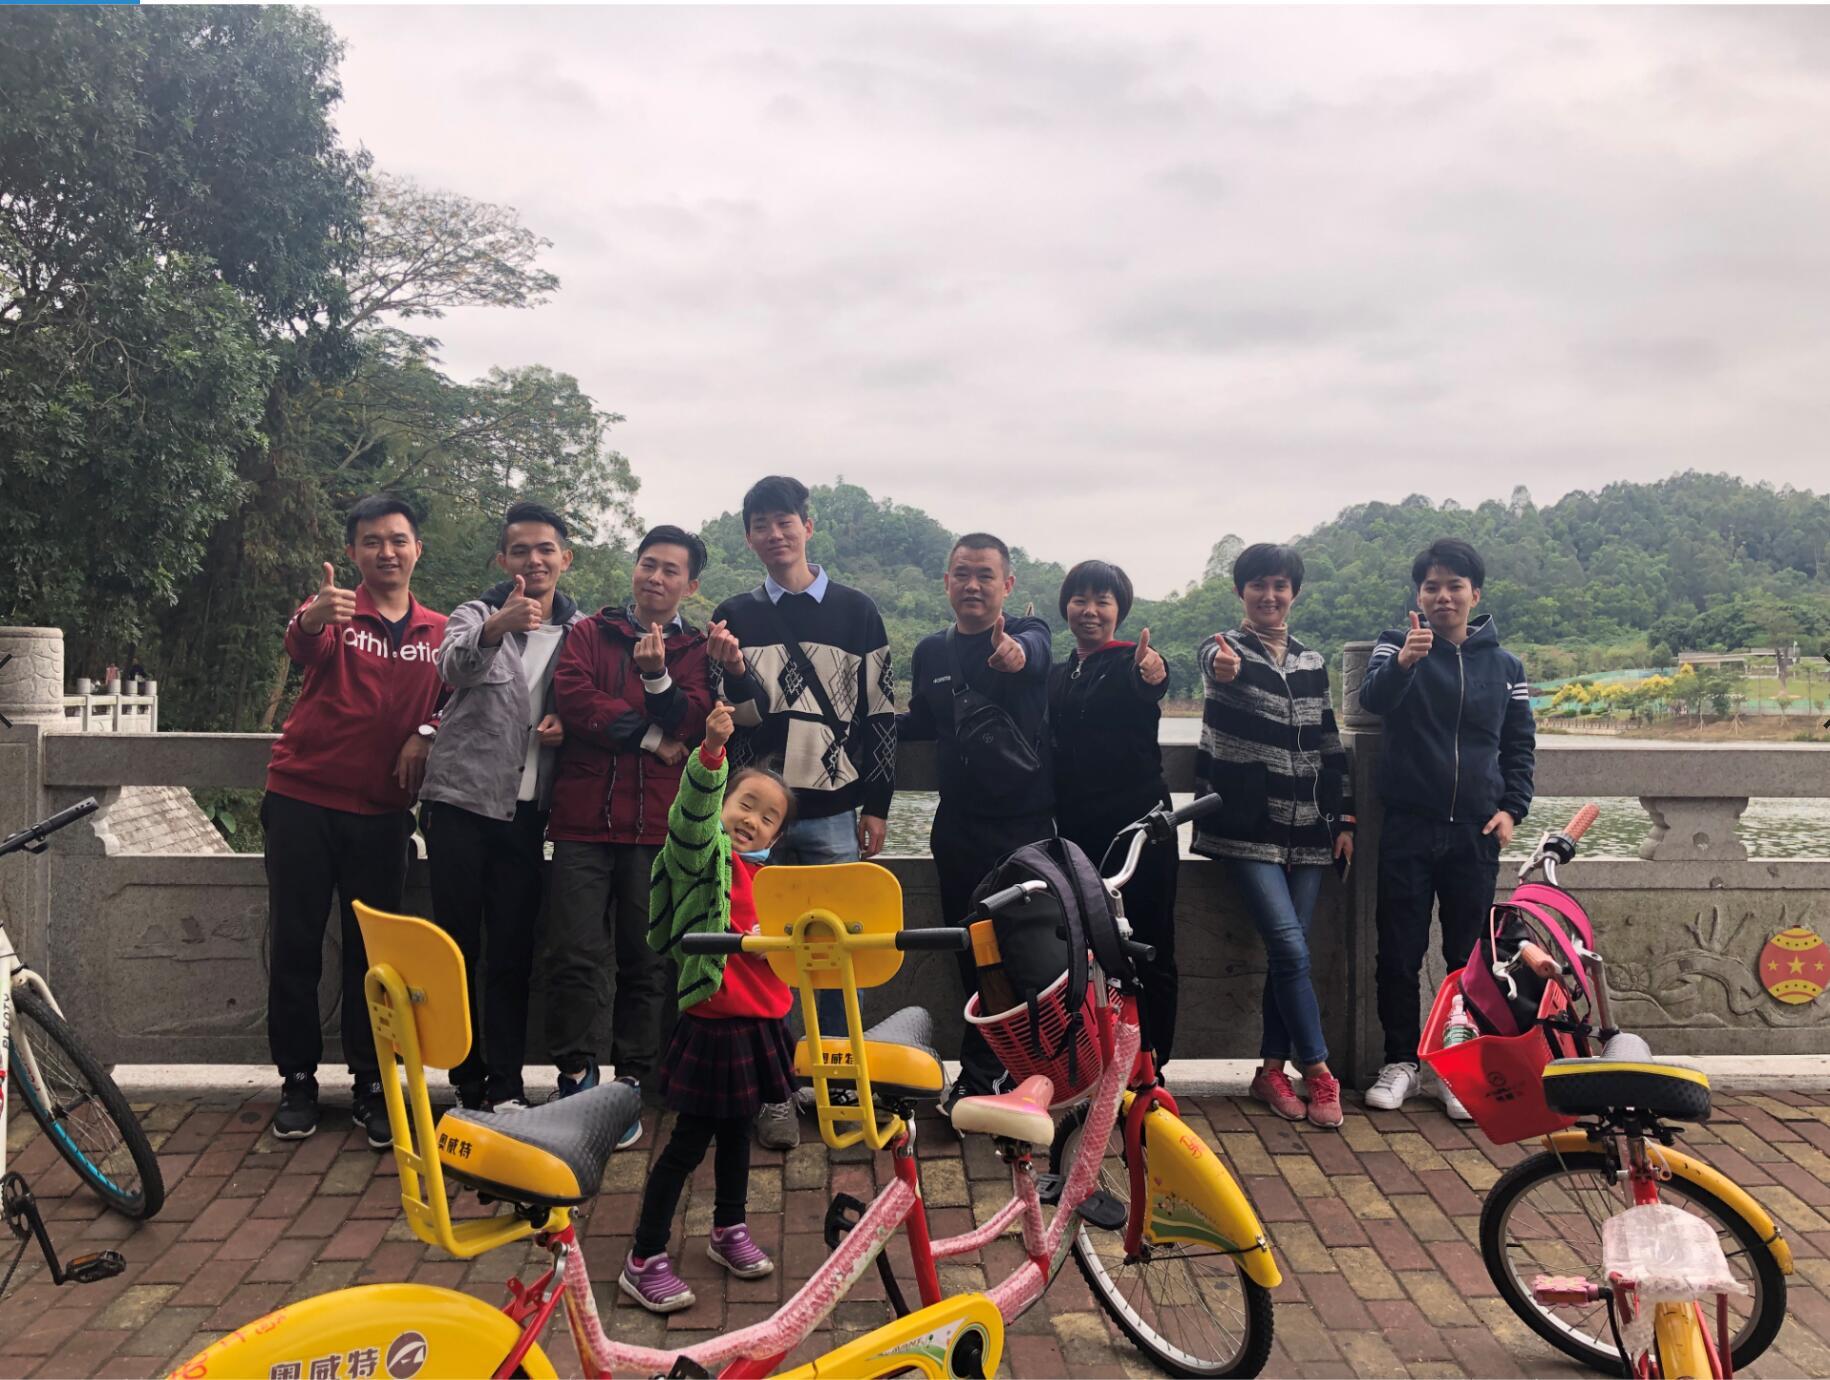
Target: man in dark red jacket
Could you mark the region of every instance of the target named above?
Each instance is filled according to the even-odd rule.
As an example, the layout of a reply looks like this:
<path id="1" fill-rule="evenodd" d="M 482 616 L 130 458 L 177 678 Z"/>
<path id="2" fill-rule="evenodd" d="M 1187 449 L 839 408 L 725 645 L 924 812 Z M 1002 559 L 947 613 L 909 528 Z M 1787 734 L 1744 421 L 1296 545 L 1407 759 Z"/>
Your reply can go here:
<path id="1" fill-rule="evenodd" d="M 638 547 L 631 604 L 607 608 L 573 626 L 553 676 L 554 698 L 565 731 L 547 835 L 554 843 L 548 922 L 547 1043 L 559 1071 L 559 1097 L 597 1085 L 600 1075 L 592 1031 L 604 1003 L 602 981 L 613 948 L 616 974 L 610 1058 L 618 1079 L 635 1085 L 651 1072 L 657 1055 L 666 979 L 666 961 L 647 947 L 649 872 L 662 841 L 689 745 L 701 738 L 712 703 L 705 637 L 680 616 L 681 603 L 696 590 L 707 552 L 699 538 L 677 527 L 663 525 L 646 534 Z M 635 1124 L 618 1147 L 634 1144 L 641 1127 Z"/>
<path id="2" fill-rule="evenodd" d="M 442 688 L 434 658 L 447 618 L 420 605 L 409 593 L 411 574 L 422 549 L 412 508 L 401 499 L 380 494 L 358 502 L 346 520 L 346 553 L 363 577 L 356 590 L 340 588 L 329 561 L 318 593 L 297 611 L 285 631 L 286 652 L 305 670 L 302 689 L 273 748 L 262 810 L 270 910 L 269 1042 L 283 1085 L 272 1129 L 280 1139 L 310 1136 L 318 1124 L 317 1064 L 323 1052 L 318 995 L 324 933 L 333 890 L 340 902 L 342 967 L 341 1030 L 344 1056 L 355 1082 L 352 1115 L 374 1149 L 387 1149 L 391 1139 L 363 986 L 367 958 L 351 901 L 397 912 L 403 899 L 413 818 L 408 811 L 420 785 Z"/>

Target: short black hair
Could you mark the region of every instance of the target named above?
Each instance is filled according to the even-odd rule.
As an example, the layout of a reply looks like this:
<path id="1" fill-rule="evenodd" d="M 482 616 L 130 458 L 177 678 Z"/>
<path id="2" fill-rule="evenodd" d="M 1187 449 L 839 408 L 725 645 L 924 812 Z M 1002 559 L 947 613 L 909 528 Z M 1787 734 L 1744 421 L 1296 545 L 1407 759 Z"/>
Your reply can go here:
<path id="1" fill-rule="evenodd" d="M 775 783 L 783 793 L 786 803 L 776 837 L 777 841 L 794 825 L 798 816 L 798 804 L 794 790 L 783 776 L 770 766 L 750 765 L 740 769 L 730 777 L 726 790 L 727 795 L 734 790 L 745 780 L 752 777 L 762 777 Z"/>
<path id="2" fill-rule="evenodd" d="M 1293 547 L 1272 543 L 1258 543 L 1245 548 L 1235 559 L 1231 570 L 1236 593 L 1242 596 L 1246 585 L 1254 580 L 1281 574 L 1289 579 L 1293 594 L 1300 592 L 1305 572 L 1304 560 Z"/>
<path id="3" fill-rule="evenodd" d="M 1110 593 L 1118 605 L 1118 622 L 1122 623 L 1131 609 L 1134 593 L 1132 582 L 1120 566 L 1097 560 L 1085 560 L 1067 572 L 1060 590 L 1058 605 L 1061 616 L 1067 619 L 1069 599 L 1076 594 Z"/>
<path id="4" fill-rule="evenodd" d="M 754 516 L 777 512 L 793 513 L 805 520 L 811 520 L 808 487 L 790 476 L 772 475 L 757 481 L 745 494 L 742 503 L 742 520 L 746 533 Z"/>
<path id="5" fill-rule="evenodd" d="M 1008 545 L 1001 539 L 987 532 L 972 532 L 960 536 L 953 544 L 949 551 L 949 566 L 953 555 L 963 548 L 977 550 L 991 549 L 999 552 L 1006 572 L 1011 572 L 1012 564 Z"/>
<path id="6" fill-rule="evenodd" d="M 675 525 L 668 524 L 654 527 L 642 537 L 636 551 L 637 558 L 652 545 L 671 544 L 683 547 L 688 553 L 690 579 L 698 579 L 707 562 L 707 549 L 704 543 L 698 536 Z"/>
<path id="7" fill-rule="evenodd" d="M 1411 584 L 1420 588 L 1432 567 L 1441 567 L 1467 579 L 1474 589 L 1482 589 L 1485 572 L 1484 561 L 1476 550 L 1468 543 L 1459 539 L 1443 538 L 1435 541 L 1415 557 L 1411 569 Z"/>
<path id="8" fill-rule="evenodd" d="M 376 520 L 388 515 L 397 514 L 406 517 L 417 541 L 419 537 L 419 519 L 414 507 L 405 499 L 396 495 L 382 493 L 364 497 L 351 507 L 346 515 L 345 532 L 346 546 L 353 546 L 358 526 L 361 522 Z"/>
<path id="9" fill-rule="evenodd" d="M 510 506 L 505 515 L 499 541 L 499 551 L 506 551 L 506 541 L 509 527 L 523 523 L 537 523 L 552 526 L 564 547 L 569 537 L 569 529 L 563 518 L 555 511 L 546 505 L 532 501 L 518 501 Z"/>

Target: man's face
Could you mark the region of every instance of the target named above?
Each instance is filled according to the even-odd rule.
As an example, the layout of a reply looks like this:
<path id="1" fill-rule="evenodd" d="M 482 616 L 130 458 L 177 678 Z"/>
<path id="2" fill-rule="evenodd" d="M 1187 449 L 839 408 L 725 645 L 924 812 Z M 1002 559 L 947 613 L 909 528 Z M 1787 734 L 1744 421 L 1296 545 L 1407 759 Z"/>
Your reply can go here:
<path id="1" fill-rule="evenodd" d="M 805 559 L 805 548 L 813 530 L 812 521 L 791 512 L 753 513 L 746 532 L 746 543 L 770 571 L 796 569 Z"/>
<path id="2" fill-rule="evenodd" d="M 649 618 L 664 621 L 671 620 L 682 602 L 696 592 L 699 582 L 691 576 L 690 554 L 686 547 L 672 543 L 658 542 L 644 549 L 637 557 L 632 580 L 633 597 L 638 609 Z"/>
<path id="3" fill-rule="evenodd" d="M 1460 629 L 1466 625 L 1474 607 L 1480 602 L 1481 591 L 1473 586 L 1466 577 L 1441 566 L 1431 566 L 1418 589 L 1418 605 L 1434 631 L 1446 633 Z"/>
<path id="4" fill-rule="evenodd" d="M 377 518 L 360 521 L 357 525 L 353 544 L 346 548 L 346 554 L 372 590 L 390 593 L 406 589 L 423 548 L 409 519 L 404 514 L 390 513 Z"/>
<path id="5" fill-rule="evenodd" d="M 1014 586 L 1014 576 L 1006 567 L 1001 553 L 995 549 L 980 549 L 959 547 L 952 553 L 944 582 L 951 607 L 962 630 L 979 631 L 991 626 L 1002 612 L 1005 601 Z"/>
<path id="6" fill-rule="evenodd" d="M 526 597 L 541 599 L 554 590 L 560 577 L 571 565 L 574 554 L 550 524 L 539 522 L 525 522 L 510 525 L 506 531 L 503 547 L 497 557 L 498 565 L 509 579 L 523 577 Z"/>

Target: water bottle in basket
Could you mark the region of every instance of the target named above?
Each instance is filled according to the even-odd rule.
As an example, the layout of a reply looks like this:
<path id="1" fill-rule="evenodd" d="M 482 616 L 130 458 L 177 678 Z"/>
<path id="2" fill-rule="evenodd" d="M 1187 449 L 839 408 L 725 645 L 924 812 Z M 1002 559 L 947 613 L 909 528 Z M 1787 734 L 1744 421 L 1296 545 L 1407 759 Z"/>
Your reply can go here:
<path id="1" fill-rule="evenodd" d="M 1453 999 L 1448 1020 L 1442 1036 L 1442 1046 L 1446 1048 L 1476 1038 L 1480 1033 L 1468 1014 L 1463 996 L 1458 993 Z"/>

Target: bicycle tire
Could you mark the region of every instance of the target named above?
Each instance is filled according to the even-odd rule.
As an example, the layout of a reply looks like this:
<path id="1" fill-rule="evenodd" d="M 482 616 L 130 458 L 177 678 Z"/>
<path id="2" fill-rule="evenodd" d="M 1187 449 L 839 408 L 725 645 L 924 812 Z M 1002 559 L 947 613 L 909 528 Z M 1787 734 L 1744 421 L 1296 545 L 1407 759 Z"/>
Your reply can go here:
<path id="1" fill-rule="evenodd" d="M 1483 1207 L 1480 1228 L 1481 1250 L 1490 1278 L 1515 1314 L 1545 1341 L 1572 1358 L 1603 1373 L 1621 1374 L 1622 1360 L 1610 1339 L 1605 1347 L 1578 1334 L 1580 1330 L 1559 1316 L 1573 1310 L 1539 1305 L 1507 1260 L 1506 1227 L 1523 1197 L 1550 1179 L 1583 1179 L 1580 1191 L 1607 1195 L 1613 1212 L 1632 1205 L 1624 1187 L 1608 1184 L 1609 1162 L 1600 1152 L 1555 1153 L 1546 1150 L 1512 1166 L 1494 1184 Z M 1786 1277 L 1756 1230 L 1716 1195 L 1695 1183 L 1675 1177 L 1659 1186 L 1661 1201 L 1684 1200 L 1707 1213 L 1734 1241 L 1735 1250 L 1725 1250 L 1732 1264 L 1741 1259 L 1753 1297 L 1746 1319 L 1733 1335 L 1731 1343 L 1734 1370 L 1739 1371 L 1763 1354 L 1781 1329 L 1786 1311 Z M 1598 1278 L 1600 1274 L 1599 1238 L 1587 1263 Z M 1598 1303 L 1588 1309 L 1606 1327 L 1606 1305 Z"/>
<path id="2" fill-rule="evenodd" d="M 165 1189 L 156 1154 L 121 1091 L 68 1025 L 34 990 L 18 985 L 11 992 L 15 1016 L 9 1080 L 50 1141 L 80 1178 L 114 1210 L 134 1220 L 149 1220 L 164 1205 Z M 22 1041 L 29 1050 L 50 1092 L 29 1082 L 19 1052 Z M 92 1139 L 83 1129 L 92 1127 L 103 1135 Z M 94 1108 L 101 1115 L 72 1116 Z M 113 1128 L 112 1144 L 105 1140 L 106 1128 Z"/>
<path id="3" fill-rule="evenodd" d="M 1153 1260 L 1126 1265 L 1112 1246 L 1123 1241 L 1120 1233 L 1101 1230 L 1081 1221 L 1071 1244 L 1076 1263 L 1094 1296 L 1124 1334 L 1160 1369 L 1170 1376 L 1247 1380 L 1259 1374 L 1268 1360 L 1273 1340 L 1274 1310 L 1271 1292 L 1245 1273 L 1236 1257 L 1179 1255 L 1176 1248 L 1161 1248 Z M 1215 1281 L 1239 1288 L 1241 1325 L 1237 1344 L 1226 1356 L 1202 1357 L 1165 1335 L 1146 1313 L 1162 1314 L 1159 1308 L 1140 1309 L 1133 1301 L 1141 1291 L 1152 1305 L 1170 1293 L 1159 1284 L 1153 1292 L 1145 1282 L 1147 1271 L 1162 1265 L 1165 1274 L 1179 1266 L 1188 1267 L 1192 1258 L 1223 1260 L 1231 1268 Z M 1051 1148 L 1050 1171 L 1064 1176 L 1088 1113 L 1086 1103 L 1067 1113 Z M 1108 1178 L 1110 1171 L 1102 1167 L 1100 1183 L 1121 1200 L 1129 1198 L 1129 1179 Z M 1108 1136 L 1109 1159 L 1118 1135 L 1118 1127 Z M 1210 1315 L 1213 1309 L 1207 1297 L 1196 1299 Z M 1130 1289 L 1126 1288 L 1126 1276 L 1138 1282 Z M 1102 1238 L 1108 1250 L 1100 1251 Z"/>

